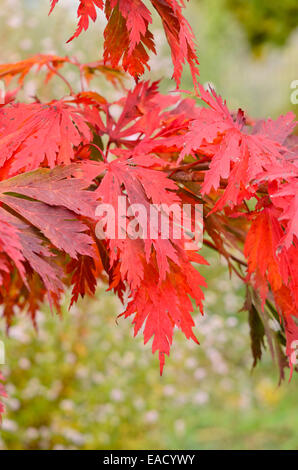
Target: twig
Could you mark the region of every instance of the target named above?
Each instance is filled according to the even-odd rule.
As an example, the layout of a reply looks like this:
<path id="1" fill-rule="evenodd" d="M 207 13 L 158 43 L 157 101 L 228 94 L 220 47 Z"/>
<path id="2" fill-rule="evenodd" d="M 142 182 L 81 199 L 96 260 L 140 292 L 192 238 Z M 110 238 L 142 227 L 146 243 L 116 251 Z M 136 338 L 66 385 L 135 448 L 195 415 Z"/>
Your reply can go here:
<path id="1" fill-rule="evenodd" d="M 49 64 L 47 64 L 48 69 L 50 70 L 62 80 L 63 80 L 66 85 L 69 89 L 70 90 L 70 94 L 73 95 L 75 94 L 73 89 L 67 79 L 61 74 L 53 67 Z"/>

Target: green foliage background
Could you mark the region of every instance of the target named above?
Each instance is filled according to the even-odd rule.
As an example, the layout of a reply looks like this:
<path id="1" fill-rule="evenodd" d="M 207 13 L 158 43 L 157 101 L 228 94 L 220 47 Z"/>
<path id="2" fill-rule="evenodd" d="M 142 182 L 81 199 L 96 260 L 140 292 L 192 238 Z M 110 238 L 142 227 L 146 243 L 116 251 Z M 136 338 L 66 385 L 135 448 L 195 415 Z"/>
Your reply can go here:
<path id="1" fill-rule="evenodd" d="M 23 312 L 18 312 L 17 319 L 5 341 L 7 358 L 3 371 L 8 383 L 7 411 L 1 432 L 0 449 L 214 449 L 219 448 L 242 449 L 298 449 L 297 410 L 297 378 L 278 387 L 278 373 L 273 369 L 269 353 L 265 354 L 263 363 L 252 373 L 247 313 L 240 311 L 245 291 L 237 278 L 230 279 L 226 268 L 219 258 L 208 250 L 207 256 L 212 266 L 201 270 L 208 280 L 205 318 L 196 313 L 197 333 L 202 346 L 189 343 L 177 332 L 171 356 L 166 363 L 164 376 L 160 378 L 157 358 L 151 355 L 150 344 L 144 348 L 141 337 L 133 340 L 131 322 L 116 318 L 121 311 L 121 304 L 100 285 L 95 299 L 82 300 L 68 312 L 67 307 L 68 298 L 63 302 L 63 318 L 58 318 L 45 306 L 39 317 L 39 332 L 35 331 Z M 293 29 L 292 15 L 294 2 L 270 2 L 270 21 L 268 21 L 268 1 L 248 2 L 229 0 L 191 0 L 188 15 L 198 37 L 202 82 L 212 82 L 232 107 L 241 106 L 253 116 L 274 116 L 295 108 L 290 102 L 290 83 L 297 78 L 297 51 L 298 33 Z M 32 0 L 3 0 L 0 15 L 0 62 L 13 62 L 38 52 L 75 55 L 81 60 L 95 60 L 101 45 L 100 21 L 76 41 L 66 46 L 65 41 L 73 32 L 75 16 L 74 2 L 65 0 L 51 17 L 47 17 L 48 2 Z M 155 21 L 155 29 L 162 58 L 152 60 L 152 78 L 166 77 L 161 86 L 164 91 L 174 88 L 168 77 L 171 69 L 168 49 L 162 36 L 160 23 Z M 23 95 L 27 99 L 35 95 L 47 100 L 67 92 L 57 78 L 46 88 L 33 76 L 26 83 Z M 101 79 L 93 83 L 94 89 L 105 95 L 118 96 Z M 69 69 L 66 77 L 79 89 L 79 78 Z M 182 88 L 191 88 L 190 76 L 185 72 Z"/>

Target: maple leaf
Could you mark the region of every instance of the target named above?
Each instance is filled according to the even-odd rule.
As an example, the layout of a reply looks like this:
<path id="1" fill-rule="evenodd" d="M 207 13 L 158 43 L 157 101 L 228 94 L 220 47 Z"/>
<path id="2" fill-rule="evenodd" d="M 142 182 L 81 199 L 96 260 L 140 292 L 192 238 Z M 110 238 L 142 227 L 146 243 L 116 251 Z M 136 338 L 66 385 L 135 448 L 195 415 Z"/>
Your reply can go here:
<path id="1" fill-rule="evenodd" d="M 297 262 L 298 248 L 292 244 L 287 248 L 281 245 L 284 236 L 284 232 L 280 222 L 279 211 L 271 204 L 256 215 L 252 215 L 253 219 L 250 229 L 247 235 L 244 249 L 244 253 L 248 260 L 248 272 L 249 278 L 255 276 L 256 284 L 261 291 L 261 296 L 264 303 L 267 291 L 266 283 L 269 282 L 273 292 L 278 291 L 283 284 L 289 288 L 294 302 L 298 304 L 298 266 Z M 266 240 L 266 246 L 264 246 L 264 240 Z"/>
<path id="2" fill-rule="evenodd" d="M 93 252 L 93 256 L 80 255 L 69 262 L 66 268 L 67 273 L 71 274 L 70 285 L 72 285 L 72 295 L 70 307 L 78 300 L 79 295 L 83 298 L 86 294 L 93 296 L 96 290 L 98 279 L 100 279 L 106 283 L 107 279 L 103 272 L 104 268 L 109 271 L 108 261 L 102 261 L 102 244 L 95 238 L 94 230 L 90 230 L 94 240 L 92 248 Z"/>
<path id="3" fill-rule="evenodd" d="M 116 66 L 112 67 L 106 64 L 102 60 L 80 64 L 72 60 L 73 64 L 78 66 L 86 81 L 89 85 L 91 79 L 99 75 L 103 75 L 107 81 L 111 82 L 115 87 L 119 87 L 124 88 L 124 80 L 126 76 L 122 68 Z"/>
<path id="4" fill-rule="evenodd" d="M 94 22 L 97 17 L 96 7 L 103 9 L 103 0 L 80 0 L 79 6 L 77 11 L 77 15 L 79 19 L 78 25 L 77 29 L 73 35 L 68 41 L 69 42 L 73 40 L 74 38 L 79 36 L 83 30 L 87 30 L 89 26 L 89 18 Z M 51 7 L 50 14 L 53 9 L 58 0 L 54 0 Z"/>
<path id="5" fill-rule="evenodd" d="M 122 107 L 122 111 L 116 122 L 108 111 L 106 125 L 102 130 L 109 135 L 110 142 L 119 146 L 124 143 L 126 146 L 135 145 L 135 141 L 130 138 L 138 133 L 148 132 L 148 114 L 154 111 L 155 115 L 154 128 L 157 128 L 157 117 L 160 111 L 160 109 L 156 102 L 156 98 L 160 96 L 158 92 L 158 82 L 154 82 L 151 84 L 148 82 L 139 82 L 134 88 L 134 89 L 128 92 L 126 97 L 116 103 Z"/>
<path id="6" fill-rule="evenodd" d="M 251 343 L 251 347 L 253 358 L 253 367 L 255 367 L 262 357 L 262 350 L 265 346 L 264 341 L 265 331 L 264 326 L 262 322 L 258 312 L 253 304 L 249 305 L 245 305 L 245 309 L 249 311 L 249 322 Z"/>
<path id="7" fill-rule="evenodd" d="M 183 149 L 179 158 L 181 162 L 186 155 L 206 150 L 206 146 L 211 155 L 210 169 L 205 173 L 205 178 L 201 190 L 202 194 L 208 194 L 213 189 L 218 190 L 221 180 L 227 180 L 227 184 L 223 195 L 217 202 L 213 210 L 220 210 L 227 205 L 233 206 L 241 203 L 244 197 L 249 198 L 257 191 L 253 186 L 254 180 L 265 170 L 270 173 L 270 168 L 284 161 L 283 153 L 286 149 L 279 143 L 282 137 L 274 132 L 278 124 L 273 125 L 272 121 L 255 129 L 255 134 L 249 134 L 244 125 L 243 114 L 240 109 L 234 119 L 226 105 L 214 90 L 207 91 L 200 85 L 201 98 L 208 104 L 209 108 L 201 110 L 199 116 L 195 118 L 191 124 L 189 133 L 183 136 Z M 287 130 L 281 133 L 285 138 L 289 130 L 293 128 L 293 113 L 285 118 Z"/>
<path id="8" fill-rule="evenodd" d="M 181 100 L 180 96 L 162 95 L 158 90 L 159 81 L 151 83 L 146 81 L 139 83 L 122 98 L 113 103 L 109 103 L 99 97 L 88 94 L 85 101 L 88 106 L 84 111 L 84 115 L 98 136 L 103 136 L 107 134 L 109 140 L 108 149 L 112 152 L 113 146 L 129 148 L 135 156 L 143 156 L 153 153 L 172 164 L 177 158 L 179 149 L 180 135 L 185 135 L 191 118 L 196 116 L 196 109 L 192 100 Z M 114 105 L 122 108 L 121 114 L 115 117 L 113 110 Z M 100 117 L 104 112 L 104 120 Z M 90 106 L 94 107 L 90 111 Z M 82 97 L 84 103 L 85 97 Z"/>
<path id="9" fill-rule="evenodd" d="M 286 336 L 286 352 L 289 359 L 289 363 L 291 371 L 290 378 L 291 378 L 296 362 L 297 355 L 296 351 L 298 338 L 297 304 L 293 303 L 292 296 L 290 290 L 286 286 L 281 286 L 283 287 L 274 293 L 274 297 L 277 305 L 278 311 L 282 314 L 284 321 Z"/>
<path id="10" fill-rule="evenodd" d="M 206 283 L 204 279 L 197 270 L 192 266 L 191 261 L 201 264 L 208 264 L 201 256 L 196 253 L 186 253 L 179 250 L 179 265 L 175 264 L 171 262 L 171 269 L 166 278 L 161 284 L 159 281 L 159 272 L 156 264 L 148 264 L 144 267 L 144 271 L 139 289 L 135 292 L 125 311 L 122 315 L 126 318 L 133 315 L 134 333 L 136 335 L 144 324 L 144 341 L 145 345 L 153 336 L 152 352 L 159 351 L 160 371 L 162 375 L 165 359 L 164 355 L 169 355 L 175 326 L 181 330 L 185 335 L 187 339 L 191 338 L 194 342 L 199 343 L 193 332 L 194 321 L 190 313 L 194 310 L 191 302 L 189 296 L 195 299 L 196 305 L 200 307 L 201 312 L 203 313 L 202 303 L 204 296 L 201 287 L 206 287 Z"/>
<path id="11" fill-rule="evenodd" d="M 107 0 L 105 10 L 108 21 L 104 34 L 105 41 L 104 46 L 104 59 L 106 63 L 110 63 L 112 67 L 117 66 L 121 60 L 125 71 L 137 79 L 145 72 L 145 66 L 149 69 L 148 63 L 149 57 L 146 48 L 155 53 L 155 48 L 152 34 L 148 29 L 148 23 L 152 21 L 150 13 L 141 0 L 121 0 L 117 1 L 113 0 Z"/>
<path id="12" fill-rule="evenodd" d="M 8 175 L 14 175 L 21 171 L 27 171 L 35 169 L 44 164 L 52 168 L 58 164 L 69 164 L 75 157 L 74 147 L 90 142 L 92 136 L 89 128 L 80 110 L 62 101 L 55 101 L 47 104 L 34 103 L 30 104 L 16 104 L 0 109 L 0 167 L 6 165 Z"/>
<path id="13" fill-rule="evenodd" d="M 44 67 L 46 67 L 48 72 L 47 74 L 46 81 L 50 79 L 52 75 L 56 73 L 61 66 L 66 62 L 70 60 L 66 57 L 61 57 L 54 55 L 50 55 L 38 54 L 27 59 L 14 63 L 0 64 L 0 79 L 2 79 L 6 82 L 7 86 L 14 77 L 19 76 L 18 81 L 20 85 L 22 85 L 27 74 L 31 71 L 33 67 L 37 67 L 37 72 Z"/>
<path id="14" fill-rule="evenodd" d="M 278 165 L 274 165 L 259 175 L 256 182 L 259 184 L 266 184 L 268 187 L 268 193 L 274 206 L 281 211 L 279 218 L 284 230 L 284 234 L 281 240 L 280 244 L 286 248 L 289 249 L 292 244 L 297 244 L 298 240 L 298 185 L 297 181 L 298 175 L 298 169 L 290 160 L 286 160 Z"/>
<path id="15" fill-rule="evenodd" d="M 67 267 L 67 272 L 72 274 L 71 283 L 73 286 L 72 293 L 72 297 L 70 307 L 77 301 L 79 296 L 84 297 L 87 292 L 90 295 L 94 295 L 96 290 L 97 282 L 96 269 L 95 262 L 92 256 L 81 255 L 76 259 L 71 260 Z"/>
<path id="16" fill-rule="evenodd" d="M 269 282 L 274 291 L 280 289 L 282 285 L 282 277 L 280 272 L 280 268 L 276 251 L 278 243 L 274 236 L 274 229 L 276 226 L 276 219 L 274 219 L 272 212 L 270 208 L 264 208 L 256 217 L 253 221 L 247 235 L 244 250 L 244 254 L 248 260 L 248 278 L 255 277 L 256 286 L 260 291 L 261 297 L 264 305 L 268 290 L 267 282 Z M 265 239 L 267 243 L 263 243 Z"/>
<path id="17" fill-rule="evenodd" d="M 260 292 L 263 304 L 264 306 L 268 291 L 268 281 L 273 292 L 277 307 L 283 319 L 287 338 L 287 345 L 286 350 L 291 368 L 293 370 L 293 364 L 292 357 L 293 351 L 292 342 L 298 340 L 298 328 L 294 320 L 297 316 L 298 308 L 298 265 L 297 261 L 298 257 L 298 249 L 293 246 L 288 250 L 278 250 L 281 240 L 283 236 L 283 232 L 278 221 L 275 208 L 272 206 L 263 209 L 256 217 L 253 221 L 245 242 L 244 253 L 248 260 L 248 280 L 254 279 L 255 286 Z"/>
<path id="18" fill-rule="evenodd" d="M 280 115 L 275 121 L 270 118 L 267 120 L 261 120 L 256 123 L 252 130 L 252 134 L 260 134 L 265 135 L 275 141 L 279 142 L 280 144 L 284 144 L 286 140 L 291 134 L 295 128 L 297 123 L 295 120 L 295 116 L 293 112 L 289 112 L 285 115 Z"/>
<path id="19" fill-rule="evenodd" d="M 197 78 L 199 74 L 198 66 L 199 62 L 197 58 L 195 39 L 191 26 L 182 14 L 182 10 L 183 2 L 179 2 L 175 0 L 150 0 L 154 7 L 160 15 L 171 51 L 174 68 L 173 78 L 175 79 L 178 88 L 180 85 L 183 64 L 187 61 L 189 65 L 195 87 L 197 86 Z"/>
<path id="20" fill-rule="evenodd" d="M 60 69 L 66 64 L 76 67 L 80 73 L 81 79 L 84 78 L 89 85 L 91 79 L 98 75 L 102 75 L 116 87 L 119 86 L 123 87 L 124 71 L 119 67 L 110 67 L 102 61 L 97 61 L 84 63 L 80 63 L 75 57 L 61 57 L 56 55 L 44 54 L 37 54 L 19 62 L 0 64 L 0 79 L 4 80 L 6 85 L 8 86 L 14 77 L 18 77 L 19 88 L 7 95 L 6 102 L 9 102 L 19 90 L 28 74 L 33 70 L 37 73 L 43 70 L 46 70 L 45 84 L 47 84 L 53 76 L 57 76 L 64 81 L 65 85 L 69 88 L 71 95 L 75 94 L 68 80 L 61 74 Z"/>
<path id="21" fill-rule="evenodd" d="M 94 257 L 93 241 L 87 233 L 88 227 L 79 219 L 77 214 L 94 217 L 95 202 L 91 192 L 85 191 L 86 183 L 78 178 L 69 178 L 76 170 L 76 166 L 62 169 L 57 167 L 53 170 L 41 169 L 6 180 L 0 183 L 0 238 L 1 253 L 5 253 L 5 264 L 0 265 L 0 269 L 5 275 L 8 266 L 16 266 L 24 283 L 28 286 L 27 276 L 30 272 L 27 263 L 29 263 L 30 268 L 39 275 L 50 297 L 54 302 L 64 288 L 62 280 L 63 276 L 63 269 L 55 262 L 57 258 L 55 251 L 59 250 L 74 259 L 81 255 Z"/>
<path id="22" fill-rule="evenodd" d="M 102 203 L 111 204 L 115 210 L 116 230 L 115 239 L 109 240 L 111 254 L 110 261 L 111 265 L 113 265 L 119 247 L 124 257 L 127 252 L 126 243 L 121 242 L 122 238 L 118 235 L 124 227 L 119 224 L 118 203 L 119 197 L 123 196 L 128 206 L 135 204 L 141 205 L 147 210 L 146 214 L 150 214 L 150 204 L 166 204 L 170 205 L 181 202 L 174 192 L 177 188 L 175 183 L 167 178 L 167 175 L 162 172 L 150 168 L 150 166 L 161 164 L 156 158 L 147 156 L 147 158 L 139 157 L 130 158 L 128 153 L 128 156 L 118 158 L 104 167 L 101 163 L 99 165 L 93 164 L 90 166 L 87 161 L 81 168 L 85 167 L 87 172 L 91 170 L 91 177 L 102 172 L 105 167 L 106 173 L 99 187 L 95 193 Z M 168 240 L 150 239 L 150 220 L 141 212 L 135 214 L 137 220 L 140 226 L 140 230 L 144 235 L 144 248 L 147 261 L 150 259 L 152 246 L 156 251 L 161 280 L 165 277 L 166 273 L 169 268 L 167 258 L 169 257 L 174 261 L 178 261 L 172 243 Z M 133 286 L 137 288 L 139 276 L 136 267 L 128 263 L 129 269 L 127 276 Z M 123 192 L 122 185 L 124 185 L 127 195 Z"/>
<path id="23" fill-rule="evenodd" d="M 77 29 L 69 41 L 80 35 L 83 30 L 87 30 L 90 18 L 94 22 L 97 17 L 96 7 L 104 10 L 108 22 L 104 32 L 104 60 L 115 68 L 121 61 L 125 71 L 129 72 L 137 81 L 148 66 L 149 57 L 147 50 L 155 53 L 155 46 L 153 36 L 149 29 L 152 20 L 150 11 L 141 0 L 97 0 L 80 0 L 78 10 L 78 25 Z M 195 39 L 191 27 L 182 14 L 183 2 L 175 0 L 151 0 L 152 5 L 160 16 L 171 51 L 174 67 L 173 77 L 179 88 L 183 64 L 188 61 L 195 86 L 197 85 L 198 67 L 199 63 L 197 57 Z M 59 1 L 52 0 L 50 14 Z"/>
<path id="24" fill-rule="evenodd" d="M 277 190 L 270 191 L 270 195 L 274 204 L 283 209 L 283 211 L 279 218 L 279 219 L 286 227 L 285 233 L 281 241 L 281 245 L 283 245 L 287 248 L 289 248 L 295 240 L 296 246 L 298 243 L 298 183 L 297 178 L 292 178 L 290 182 L 279 185 Z"/>
<path id="25" fill-rule="evenodd" d="M 100 174 L 105 173 L 98 188 L 95 192 L 102 203 L 111 205 L 114 209 L 114 218 L 116 225 L 111 238 L 107 240 L 110 259 L 109 269 L 119 266 L 117 282 L 114 275 L 112 285 L 114 289 L 120 282 L 128 283 L 131 300 L 123 315 L 127 317 L 134 314 L 135 335 L 145 323 L 144 334 L 145 343 L 153 336 L 152 352 L 159 350 L 160 367 L 162 372 L 165 354 L 169 355 L 173 332 L 175 325 L 183 331 L 187 337 L 197 341 L 192 330 L 194 323 L 190 313 L 194 309 L 188 295 L 193 297 L 202 310 L 203 294 L 200 287 L 206 285 L 204 279 L 192 265 L 192 261 L 202 264 L 208 264 L 201 256 L 185 252 L 182 241 L 173 238 L 165 239 L 152 235 L 150 221 L 139 208 L 134 214 L 138 224 L 140 236 L 134 239 L 130 236 L 122 237 L 121 230 L 127 231 L 126 220 L 120 221 L 119 196 L 124 199 L 123 203 L 125 207 L 134 204 L 143 207 L 148 215 L 152 206 L 164 204 L 171 206 L 181 202 L 176 192 L 177 187 L 163 172 L 155 169 L 165 164 L 157 158 L 147 155 L 131 157 L 127 152 L 108 164 L 93 162 L 83 162 L 82 167 L 85 177 L 94 178 Z"/>

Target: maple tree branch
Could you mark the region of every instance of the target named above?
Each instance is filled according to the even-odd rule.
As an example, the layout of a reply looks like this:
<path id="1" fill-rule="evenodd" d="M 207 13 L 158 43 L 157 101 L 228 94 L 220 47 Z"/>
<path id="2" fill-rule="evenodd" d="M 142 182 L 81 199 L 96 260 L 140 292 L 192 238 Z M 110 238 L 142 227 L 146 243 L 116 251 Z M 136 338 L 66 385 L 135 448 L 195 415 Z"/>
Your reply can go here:
<path id="1" fill-rule="evenodd" d="M 179 169 L 176 173 L 168 175 L 170 176 L 168 177 L 175 181 L 180 182 L 203 182 L 204 180 L 204 174 L 196 173 L 192 171 L 191 172 L 187 172 L 180 170 Z"/>
<path id="2" fill-rule="evenodd" d="M 83 70 L 83 66 L 81 65 L 79 65 L 80 80 L 81 90 L 82 94 L 85 90 L 84 77 Z"/>
<path id="3" fill-rule="evenodd" d="M 105 162 L 107 162 L 108 155 L 110 147 L 112 143 L 111 139 L 109 137 L 109 140 L 106 148 L 105 157 Z"/>
<path id="4" fill-rule="evenodd" d="M 241 265 L 247 268 L 247 263 L 244 261 L 235 256 L 230 254 L 231 255 L 229 255 L 231 259 Z M 205 245 L 209 247 L 218 252 L 217 246 L 213 244 L 213 243 L 208 240 L 204 239 L 203 242 Z"/>
<path id="5" fill-rule="evenodd" d="M 69 89 L 70 90 L 70 94 L 73 95 L 75 94 L 73 89 L 71 85 L 65 77 L 53 67 L 49 64 L 47 64 L 48 69 L 51 71 L 61 79 L 66 85 Z"/>
<path id="6" fill-rule="evenodd" d="M 79 68 L 80 80 L 81 91 L 82 93 L 85 92 L 85 87 L 84 76 L 83 71 L 84 65 L 80 63 L 78 59 L 76 57 L 72 57 L 70 60 L 70 63 L 75 66 Z"/>
<path id="7" fill-rule="evenodd" d="M 228 264 L 231 268 L 240 279 L 244 282 L 246 282 L 246 278 L 240 273 L 232 263 Z M 211 242 L 205 239 L 203 240 L 203 244 L 209 247 L 214 250 L 218 253 L 220 253 L 216 246 Z M 247 263 L 246 263 L 235 256 L 230 254 L 229 255 L 229 256 L 232 260 L 245 267 L 247 267 Z"/>
<path id="8" fill-rule="evenodd" d="M 209 164 L 202 163 L 200 167 L 194 170 L 189 172 L 179 169 L 175 172 L 170 173 L 168 177 L 174 181 L 183 183 L 190 182 L 197 182 L 201 183 L 204 181 L 205 177 L 204 173 L 201 172 L 209 170 Z M 268 196 L 268 192 L 266 186 L 261 184 L 256 191 L 260 196 Z M 229 183 L 227 181 L 221 181 L 220 185 L 220 189 L 225 189 Z M 249 208 L 247 212 L 250 212 Z"/>
<path id="9" fill-rule="evenodd" d="M 173 170 L 172 173 L 170 173 L 169 177 L 180 171 L 186 172 L 184 171 L 186 170 L 192 169 L 195 170 L 200 171 L 204 171 L 209 169 L 209 161 L 207 164 L 204 160 L 204 162 L 200 162 L 196 161 L 189 164 L 187 164 L 177 167 L 172 168 L 174 169 L 169 168 L 169 170 Z"/>
<path id="10" fill-rule="evenodd" d="M 81 150 L 86 147 L 88 146 L 92 146 L 93 147 L 99 151 L 102 157 L 104 162 L 107 163 L 106 157 L 105 153 L 101 150 L 99 146 L 91 142 L 86 144 L 85 144 L 79 149 Z"/>

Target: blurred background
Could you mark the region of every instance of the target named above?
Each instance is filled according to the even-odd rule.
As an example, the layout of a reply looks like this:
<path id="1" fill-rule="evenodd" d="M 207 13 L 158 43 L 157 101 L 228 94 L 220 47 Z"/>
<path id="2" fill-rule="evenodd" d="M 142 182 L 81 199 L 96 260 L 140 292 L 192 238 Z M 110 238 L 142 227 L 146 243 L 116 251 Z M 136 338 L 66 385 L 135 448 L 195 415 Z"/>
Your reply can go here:
<path id="1" fill-rule="evenodd" d="M 0 337 L 6 344 L 6 364 L 2 369 L 8 383 L 7 410 L 0 435 L 0 449 L 298 449 L 298 427 L 297 376 L 278 387 L 278 370 L 273 367 L 269 352 L 264 355 L 262 364 L 252 371 L 247 313 L 240 311 L 244 300 L 244 289 L 237 278 L 230 279 L 225 264 L 210 251 L 204 250 L 211 266 L 201 270 L 210 285 L 206 291 L 205 318 L 196 313 L 196 330 L 201 346 L 193 344 L 176 331 L 171 357 L 167 359 L 164 374 L 160 379 L 157 357 L 151 355 L 150 345 L 144 347 L 141 336 L 134 340 L 130 320 L 116 320 L 122 305 L 100 285 L 95 299 L 83 299 L 68 312 L 68 295 L 64 301 L 62 319 L 52 315 L 46 305 L 39 315 L 39 332 L 35 331 L 23 312 L 19 312 L 8 339 L 4 337 L 5 323 L 0 319 Z M 186 13 L 197 36 L 202 83 L 211 82 L 232 108 L 242 107 L 253 117 L 275 117 L 290 110 L 297 111 L 297 105 L 291 103 L 291 83 L 298 78 L 297 56 L 298 36 L 297 23 L 298 9 L 296 0 L 191 0 Z M 48 19 L 49 2 L 45 0 L 0 0 L 0 63 L 18 61 L 37 53 L 72 55 L 83 61 L 97 60 L 102 46 L 103 17 L 76 41 L 66 44 L 75 27 L 77 3 L 73 0 L 63 0 Z M 159 21 L 155 17 L 154 28 L 160 56 L 151 60 L 151 78 L 163 78 L 161 88 L 165 93 L 175 87 L 169 79 L 172 67 L 169 53 Z M 42 76 L 26 79 L 23 96 L 26 100 L 35 95 L 43 99 L 59 98 L 66 93 L 63 82 L 56 78 L 46 87 L 41 83 Z M 116 98 L 120 94 L 100 79 L 92 81 L 92 88 L 104 95 Z M 79 90 L 79 77 L 70 68 L 65 75 Z M 181 88 L 192 89 L 191 78 L 186 69 Z"/>

